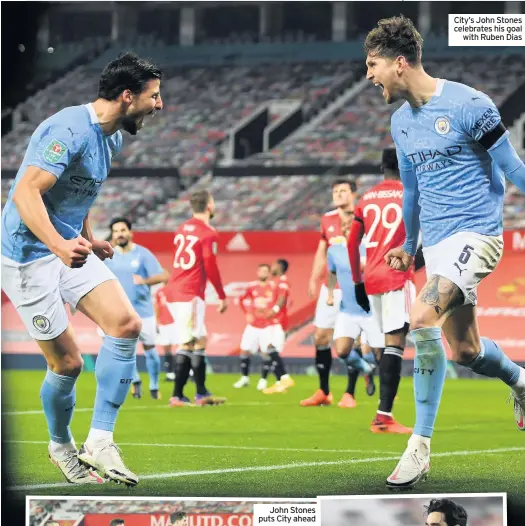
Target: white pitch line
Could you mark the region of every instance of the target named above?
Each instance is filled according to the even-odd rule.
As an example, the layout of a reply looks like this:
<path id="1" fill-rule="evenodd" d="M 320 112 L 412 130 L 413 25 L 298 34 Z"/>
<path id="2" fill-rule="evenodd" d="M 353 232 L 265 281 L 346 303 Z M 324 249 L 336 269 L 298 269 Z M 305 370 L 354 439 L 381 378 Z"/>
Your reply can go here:
<path id="1" fill-rule="evenodd" d="M 118 446 L 137 447 L 173 447 L 190 448 L 213 449 L 251 450 L 258 451 L 280 451 L 284 452 L 333 453 L 382 453 L 380 454 L 390 453 L 390 451 L 379 450 L 345 449 L 326 449 L 304 448 L 280 448 L 256 446 L 239 446 L 217 445 L 195 444 L 188 444 L 144 443 L 119 443 Z M 3 443 L 34 445 L 46 445 L 50 442 L 42 441 L 5 440 Z"/>
<path id="2" fill-rule="evenodd" d="M 211 475 L 233 473 L 259 472 L 284 470 L 309 467 L 315 467 L 369 463 L 399 460 L 399 455 L 395 456 L 381 457 L 375 457 L 360 459 L 295 463 L 265 466 L 251 466 L 235 468 L 195 471 L 188 471 L 161 473 L 145 475 L 140 477 L 141 480 L 156 480 L 195 476 Z M 433 454 L 432 457 L 469 456 L 479 454 L 493 454 L 517 451 L 525 452 L 525 448 L 504 448 L 498 449 L 446 452 Z M 8 487 L 7 489 L 13 491 L 32 491 L 51 488 L 72 488 L 72 485 L 68 483 L 52 483 L 50 484 L 43 484 L 27 485 Z"/>
<path id="3" fill-rule="evenodd" d="M 272 402 L 252 402 L 230 403 L 228 402 L 224 405 L 231 407 L 238 407 L 265 406 L 272 405 L 276 406 L 293 405 L 298 405 L 294 403 L 292 404 L 272 404 Z M 40 409 L 38 410 L 14 411 L 1 412 L 2 416 L 12 416 L 35 415 L 43 415 L 44 411 Z M 167 409 L 174 409 L 167 405 L 161 405 L 157 406 L 153 405 L 147 406 L 135 406 L 129 405 L 122 408 L 123 411 L 128 411 L 148 409 L 148 410 Z M 83 412 L 92 412 L 94 408 L 75 408 L 74 413 Z M 193 408 L 190 405 L 189 408 Z"/>

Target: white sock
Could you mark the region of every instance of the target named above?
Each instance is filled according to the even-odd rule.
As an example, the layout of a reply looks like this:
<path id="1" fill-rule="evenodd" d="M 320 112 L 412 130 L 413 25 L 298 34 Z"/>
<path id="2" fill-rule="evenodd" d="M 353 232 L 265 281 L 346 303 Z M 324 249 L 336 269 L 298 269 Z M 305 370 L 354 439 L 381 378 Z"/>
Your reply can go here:
<path id="1" fill-rule="evenodd" d="M 525 368 L 521 367 L 520 368 L 520 372 L 517 383 L 513 386 L 511 388 L 518 394 L 522 394 L 525 389 Z"/>
<path id="2" fill-rule="evenodd" d="M 430 437 L 426 437 L 418 435 L 412 434 L 407 445 L 416 447 L 420 445 L 421 444 L 425 445 L 427 448 L 429 452 L 430 450 Z"/>
<path id="3" fill-rule="evenodd" d="M 384 416 L 388 416 L 392 417 L 394 415 L 390 412 L 386 412 L 378 410 L 377 409 L 377 414 L 384 415 Z"/>
<path id="4" fill-rule="evenodd" d="M 87 437 L 86 442 L 90 444 L 96 442 L 113 442 L 113 432 L 99 429 L 91 428 Z"/>
<path id="5" fill-rule="evenodd" d="M 74 441 L 66 443 L 58 443 L 51 440 L 49 444 L 49 448 L 51 452 L 52 453 L 57 456 L 59 456 L 68 451 L 72 451 L 72 450 L 76 451 L 77 449 L 75 444 Z"/>

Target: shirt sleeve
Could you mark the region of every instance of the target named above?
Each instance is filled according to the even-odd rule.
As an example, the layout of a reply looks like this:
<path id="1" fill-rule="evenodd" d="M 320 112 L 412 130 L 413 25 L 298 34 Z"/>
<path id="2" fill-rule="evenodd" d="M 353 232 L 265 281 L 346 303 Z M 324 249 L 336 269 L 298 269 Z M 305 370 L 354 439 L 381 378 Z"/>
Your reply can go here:
<path id="1" fill-rule="evenodd" d="M 496 144 L 500 138 L 509 134 L 502 122 L 500 114 L 497 108 L 490 98 L 479 91 L 477 96 L 469 96 L 462 106 L 461 111 L 461 126 L 465 134 L 469 136 L 487 150 Z"/>
<path id="2" fill-rule="evenodd" d="M 84 134 L 74 133 L 70 127 L 65 123 L 53 123 L 44 128 L 40 133 L 33 155 L 29 159 L 27 164 L 31 166 L 35 166 L 47 171 L 59 178 L 76 157 L 80 155 L 84 146 Z"/>
<path id="3" fill-rule="evenodd" d="M 349 260 L 354 283 L 358 283 L 362 281 L 360 258 L 360 253 L 361 247 L 365 245 L 361 242 L 364 232 L 364 224 L 355 215 L 352 223 L 347 245 Z"/>
<path id="4" fill-rule="evenodd" d="M 208 279 L 214 287 L 220 300 L 222 300 L 226 298 L 217 262 L 218 242 L 217 235 L 213 234 L 202 239 L 202 250 L 206 275 Z"/>
<path id="5" fill-rule="evenodd" d="M 402 149 L 397 138 L 396 127 L 393 120 L 391 133 L 396 147 L 396 152 L 400 174 L 403 185 L 403 200 L 402 204 L 403 220 L 405 225 L 406 239 L 403 248 L 408 254 L 413 255 L 416 253 L 420 224 L 420 216 L 419 193 L 417 177 L 413 170 L 412 164 Z"/>
<path id="6" fill-rule="evenodd" d="M 163 272 L 163 269 L 159 262 L 152 252 L 145 248 L 144 247 L 142 253 L 143 261 L 143 265 L 145 269 L 146 273 L 146 277 L 150 277 L 159 274 Z"/>
<path id="7" fill-rule="evenodd" d="M 521 192 L 525 194 L 525 165 L 512 145 L 508 137 L 505 137 L 488 150 L 488 152 L 494 162 L 503 172 L 518 188 Z"/>

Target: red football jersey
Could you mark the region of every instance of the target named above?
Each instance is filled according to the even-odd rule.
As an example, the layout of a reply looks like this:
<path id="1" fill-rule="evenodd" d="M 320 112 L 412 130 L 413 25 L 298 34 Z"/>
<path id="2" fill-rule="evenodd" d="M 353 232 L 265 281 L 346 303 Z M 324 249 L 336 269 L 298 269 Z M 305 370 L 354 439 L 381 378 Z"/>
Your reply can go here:
<path id="1" fill-rule="evenodd" d="M 325 213 L 321 219 L 321 239 L 327 242 L 327 248 L 334 244 L 346 244 L 347 240 L 343 232 L 342 221 L 337 209 L 329 212 Z M 338 283 L 335 288 L 339 288 Z M 326 278 L 324 283 L 327 283 Z"/>
<path id="2" fill-rule="evenodd" d="M 206 284 L 209 279 L 221 300 L 226 298 L 217 264 L 218 236 L 216 230 L 198 218 L 192 218 L 184 223 L 176 230 L 174 238 L 175 253 L 173 264 L 173 270 L 166 288 L 166 297 L 169 302 L 187 302 L 199 297 L 204 300 Z"/>
<path id="3" fill-rule="evenodd" d="M 275 302 L 275 293 L 276 287 L 273 281 L 269 280 L 264 283 L 257 281 L 249 284 L 244 294 L 240 299 L 240 305 L 246 313 L 251 314 L 254 318 L 250 325 L 257 328 L 264 328 L 276 323 L 274 316 L 268 317 Z"/>
<path id="4" fill-rule="evenodd" d="M 274 318 L 273 323 L 281 325 L 284 330 L 287 330 L 288 324 L 288 314 L 287 310 L 289 301 L 290 288 L 287 276 L 283 274 L 282 276 L 276 277 L 273 281 L 275 285 L 275 299 L 274 304 L 276 304 L 279 297 L 284 295 L 285 299 L 284 305 Z"/>
<path id="5" fill-rule="evenodd" d="M 405 272 L 392 269 L 385 261 L 384 257 L 389 250 L 403 245 L 406 235 L 402 215 L 402 207 L 403 187 L 401 181 L 395 180 L 386 180 L 372 188 L 363 195 L 355 210 L 355 220 L 351 230 L 349 242 L 349 256 L 353 270 L 355 255 L 355 243 L 359 244 L 362 234 L 366 235 L 366 247 L 367 261 L 365 266 L 364 281 L 367 293 L 371 295 L 402 289 L 406 281 L 414 279 L 414 272 L 412 268 Z M 359 281 L 357 274 L 353 274 L 355 283 Z M 358 229 L 360 235 L 356 236 Z"/>
<path id="6" fill-rule="evenodd" d="M 169 325 L 174 322 L 173 318 L 167 306 L 167 302 L 165 292 L 165 287 L 160 287 L 156 292 L 154 296 L 155 309 L 157 320 L 157 325 Z"/>

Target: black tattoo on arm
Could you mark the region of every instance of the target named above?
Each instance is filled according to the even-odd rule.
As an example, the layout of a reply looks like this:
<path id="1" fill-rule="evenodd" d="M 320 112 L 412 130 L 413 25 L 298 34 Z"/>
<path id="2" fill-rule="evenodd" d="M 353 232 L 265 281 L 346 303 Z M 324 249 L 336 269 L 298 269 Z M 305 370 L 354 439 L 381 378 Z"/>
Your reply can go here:
<path id="1" fill-rule="evenodd" d="M 464 301 L 464 296 L 461 290 L 451 281 L 439 275 L 434 275 L 426 284 L 421 292 L 421 301 L 426 304 L 432 306 L 437 314 L 441 315 L 462 305 Z"/>

